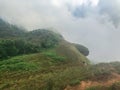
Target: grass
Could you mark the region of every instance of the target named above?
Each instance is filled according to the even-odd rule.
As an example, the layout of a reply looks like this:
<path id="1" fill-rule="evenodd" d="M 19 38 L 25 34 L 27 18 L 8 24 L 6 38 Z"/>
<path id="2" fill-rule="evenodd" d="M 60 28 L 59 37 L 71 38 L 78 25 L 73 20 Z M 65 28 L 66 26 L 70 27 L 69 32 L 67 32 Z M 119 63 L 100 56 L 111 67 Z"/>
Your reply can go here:
<path id="1" fill-rule="evenodd" d="M 20 71 L 18 70 L 23 71 L 32 71 L 37 69 L 37 64 L 30 62 L 25 61 L 24 58 L 27 57 L 26 55 L 24 56 L 20 56 L 9 59 L 1 61 L 0 62 L 0 72 L 7 71 Z"/>
<path id="2" fill-rule="evenodd" d="M 55 49 L 46 50 L 41 53 L 32 54 L 19 56 L 14 57 L 6 60 L 0 61 L 0 90 L 62 90 L 68 85 L 73 86 L 78 84 L 82 81 L 84 80 L 91 79 L 91 77 L 96 77 L 96 75 L 104 75 L 109 74 L 109 69 L 107 69 L 99 67 L 99 65 L 88 66 L 84 66 L 82 62 L 84 62 L 89 63 L 87 59 L 77 51 L 74 47 L 70 46 L 67 47 L 63 45 Z M 97 90 L 94 88 L 100 88 L 98 87 L 91 87 L 91 88 L 87 90 Z M 107 74 L 106 72 L 107 70 Z"/>
<path id="3" fill-rule="evenodd" d="M 0 90 L 62 90 L 68 85 L 73 86 L 79 84 L 80 84 L 81 81 L 89 79 L 94 76 L 99 74 L 99 75 L 104 74 L 104 71 L 99 73 L 97 70 L 96 72 L 95 66 L 89 67 L 84 67 L 76 64 L 76 65 L 73 64 L 63 63 L 66 58 L 60 56 L 53 51 L 49 50 L 42 53 L 33 54 L 27 55 L 19 56 L 6 60 L 0 61 L 0 79 L 1 77 L 0 84 Z M 86 90 L 104 90 L 104 88 L 102 87 L 98 87 L 91 87 Z M 61 58 L 62 60 L 62 65 L 61 62 Z M 52 61 L 55 60 L 55 62 Z M 110 90 L 112 89 L 107 89 Z M 106 88 L 105 90 L 107 90 Z"/>
<path id="4" fill-rule="evenodd" d="M 66 59 L 66 57 L 61 56 L 54 52 L 56 51 L 53 50 L 49 50 L 41 53 L 33 54 L 18 56 L 11 58 L 6 60 L 0 61 L 0 79 L 1 77 L 0 85 L 0 89 L 3 90 L 9 89 L 10 90 L 61 90 L 65 88 L 68 84 L 71 85 L 79 84 L 81 80 L 88 78 L 88 72 L 86 72 L 87 69 L 77 65 L 74 65 L 65 63 Z"/>
<path id="5" fill-rule="evenodd" d="M 46 72 L 50 70 L 49 68 L 52 67 L 57 66 L 55 65 L 60 63 L 58 62 L 64 62 L 65 58 L 57 55 L 57 54 L 54 53 L 49 51 L 47 51 L 43 53 L 32 54 L 19 56 L 18 56 L 5 60 L 0 61 L 0 72 L 6 72 L 21 71 L 35 71 L 40 70 L 38 71 L 44 72 L 44 71 Z"/>
<path id="6" fill-rule="evenodd" d="M 48 57 L 51 58 L 54 63 L 63 62 L 65 62 L 66 58 L 62 56 L 57 55 L 54 51 L 47 51 L 49 52 L 44 52 L 42 53 L 46 56 L 44 57 Z"/>
<path id="7" fill-rule="evenodd" d="M 82 55 L 74 45 L 68 42 L 64 41 L 60 42 L 60 43 L 56 49 L 56 51 L 59 55 L 67 57 L 66 60 L 67 61 L 69 61 L 66 63 L 70 63 L 69 62 L 73 64 L 73 63 L 77 64 L 75 63 L 81 63 L 81 65 L 85 64 L 85 62 L 87 66 L 89 64 L 89 60 L 83 55 Z"/>

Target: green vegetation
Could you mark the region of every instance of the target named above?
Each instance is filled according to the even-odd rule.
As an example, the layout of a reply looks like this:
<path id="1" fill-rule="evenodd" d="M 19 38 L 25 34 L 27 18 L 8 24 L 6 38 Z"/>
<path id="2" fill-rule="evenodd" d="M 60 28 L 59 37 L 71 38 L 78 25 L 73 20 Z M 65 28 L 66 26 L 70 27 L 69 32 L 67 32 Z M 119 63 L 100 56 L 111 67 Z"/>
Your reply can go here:
<path id="1" fill-rule="evenodd" d="M 45 49 L 53 48 L 58 45 L 59 41 L 63 39 L 63 37 L 59 34 L 52 31 L 47 30 L 43 29 L 34 30 L 29 32 L 24 30 L 20 28 L 15 25 L 12 25 L 6 22 L 1 19 L 0 20 L 0 59 L 8 58 L 13 56 L 20 55 L 24 54 L 37 53 Z"/>
<path id="2" fill-rule="evenodd" d="M 50 57 L 53 61 L 54 62 L 58 63 L 59 62 L 65 62 L 65 57 L 61 56 L 59 56 L 54 52 L 44 52 L 42 53 L 46 56 L 44 57 Z"/>
<path id="3" fill-rule="evenodd" d="M 28 31 L 15 25 L 10 24 L 6 22 L 1 19 L 0 20 L 0 58 L 4 58 L 18 55 L 31 53 L 35 53 L 40 51 L 44 49 L 55 48 L 53 47 L 58 46 L 58 43 L 61 43 L 59 42 L 65 39 L 59 34 L 49 30 L 43 29 L 39 29 L 31 31 L 28 32 Z M 84 55 L 88 54 L 87 48 L 83 47 L 85 46 L 80 46 L 79 49 L 77 48 L 80 52 L 81 53 Z M 77 43 L 76 45 L 78 46 Z"/>
<path id="4" fill-rule="evenodd" d="M 32 31 L 27 33 L 25 39 L 32 42 L 37 44 L 38 45 L 39 45 L 43 48 L 50 48 L 55 46 L 60 42 L 58 41 L 63 40 L 63 37 L 59 34 L 49 30 L 41 29 L 36 29 L 38 30 L 34 30 Z"/>
<path id="5" fill-rule="evenodd" d="M 83 64 L 81 68 L 81 63 L 79 63 L 79 60 L 74 62 L 76 62 L 76 64 L 71 61 L 68 61 L 72 63 L 66 63 L 66 57 L 61 56 L 57 54 L 55 48 L 54 49 L 46 50 L 40 53 L 34 54 L 25 55 L 19 56 L 14 57 L 6 60 L 0 61 L 0 78 L 2 78 L 0 82 L 0 89 L 3 90 L 7 90 L 5 89 L 12 90 L 19 90 L 17 89 L 24 90 L 62 90 L 68 85 L 73 86 L 79 84 L 80 84 L 80 82 L 84 80 L 93 79 L 98 77 L 102 75 L 109 75 L 102 71 L 100 66 L 98 64 L 96 69 L 95 67 L 97 66 L 83 66 Z M 98 87 L 92 87 L 89 89 L 87 90 L 107 90 L 97 86 Z M 99 70 L 100 68 L 100 72 Z M 106 88 L 105 86 L 104 88 Z M 97 77 L 96 76 L 97 74 Z M 99 88 L 101 89 L 98 89 Z"/>
<path id="6" fill-rule="evenodd" d="M 32 53 L 36 53 L 40 51 L 41 49 L 41 47 L 28 42 L 26 42 L 23 40 L 1 40 L 0 45 L 0 57 L 1 59 L 10 57 L 18 55 L 27 54 Z"/>
<path id="7" fill-rule="evenodd" d="M 81 45 L 77 44 L 70 43 L 64 40 L 64 38 L 59 34 L 52 31 L 47 30 L 43 29 L 39 29 L 32 31 L 25 31 L 25 29 L 15 26 L 17 25 L 12 25 L 0 19 L 0 90 L 61 90 L 65 89 L 65 87 L 69 85 L 72 86 L 79 84 L 80 84 L 81 81 L 86 80 L 94 80 L 105 79 L 107 77 L 113 72 L 118 73 L 120 73 L 120 64 L 119 62 L 107 63 L 103 63 L 94 65 L 90 65 L 90 61 L 84 56 L 89 56 L 89 50 L 85 47 Z M 108 90 L 118 90 L 120 83 L 116 83 L 111 86 L 110 86 Z M 97 86 L 95 87 L 91 87 L 86 90 L 103 90 L 109 87 L 101 87 Z"/>
<path id="8" fill-rule="evenodd" d="M 1 72 L 5 71 L 4 72 L 8 71 L 6 72 L 11 71 L 30 71 L 28 70 L 32 71 L 37 69 L 38 65 L 32 62 L 25 61 L 24 58 L 24 57 L 28 57 L 26 56 L 17 56 L 19 57 L 15 57 L 7 60 L 0 61 L 0 72 Z"/>
<path id="9" fill-rule="evenodd" d="M 19 90 L 17 89 L 24 90 L 29 90 L 27 89 L 34 90 L 32 89 L 39 90 L 62 90 L 68 85 L 73 86 L 77 84 L 80 84 L 81 81 L 89 79 L 96 76 L 96 72 L 92 72 L 96 70 L 95 68 L 91 69 L 91 66 L 81 66 L 80 64 L 78 65 L 76 61 L 76 65 L 74 64 L 64 63 L 66 59 L 66 58 L 63 59 L 63 57 L 56 54 L 55 55 L 55 50 L 51 49 L 53 50 L 48 50 L 41 53 L 27 55 L 17 56 L 7 60 L 0 61 L 0 78 L 2 78 L 1 80 L 0 89 L 4 90 L 8 89 L 11 90 Z M 87 89 L 90 90 L 99 90 L 99 89 Z M 62 58 L 62 62 L 61 64 L 61 60 L 58 58 Z M 102 72 L 98 74 L 101 75 L 105 72 L 102 73 Z M 93 88 L 97 88 L 99 87 L 95 87 Z M 100 90 L 103 90 L 101 88 Z"/>
<path id="10" fill-rule="evenodd" d="M 1 82 L 0 87 L 2 90 L 6 89 L 13 90 L 13 89 L 18 90 L 16 89 L 25 90 L 31 89 L 40 90 L 60 90 L 65 88 L 67 84 L 72 85 L 79 84 L 81 80 L 83 80 L 89 77 L 88 75 L 89 75 L 86 68 L 82 68 L 81 66 L 72 66 L 68 64 L 64 63 L 63 63 L 65 58 L 61 57 L 54 53 L 49 51 L 45 51 L 45 52 L 37 54 L 33 54 L 20 56 L 14 57 L 10 59 L 6 60 L 0 61 L 0 78 L 2 78 Z M 62 64 L 59 63 L 63 62 L 62 63 Z M 61 60 L 62 58 L 62 62 Z M 7 75 L 7 79 L 6 77 Z"/>
<path id="11" fill-rule="evenodd" d="M 67 57 L 66 59 L 67 63 L 76 64 L 77 64 L 77 63 L 81 65 L 81 66 L 88 65 L 90 64 L 89 60 L 82 54 L 80 53 L 76 47 L 72 44 L 66 41 L 61 41 L 58 46 L 57 45 L 56 51 L 59 55 Z"/>

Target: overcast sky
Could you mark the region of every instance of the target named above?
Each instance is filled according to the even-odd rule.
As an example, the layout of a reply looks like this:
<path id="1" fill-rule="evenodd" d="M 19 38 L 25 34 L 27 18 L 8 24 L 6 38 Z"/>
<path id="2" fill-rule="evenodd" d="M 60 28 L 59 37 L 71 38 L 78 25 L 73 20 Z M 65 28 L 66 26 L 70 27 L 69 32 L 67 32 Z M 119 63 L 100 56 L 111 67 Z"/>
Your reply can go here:
<path id="1" fill-rule="evenodd" d="M 0 17 L 10 22 L 11 23 L 23 26 L 29 30 L 31 30 L 41 28 L 46 28 L 56 30 L 62 34 L 65 38 L 66 40 L 84 45 L 89 48 L 90 52 L 90 54 L 88 58 L 92 61 L 98 62 L 113 61 L 120 61 L 120 10 L 120 0 L 0 0 Z"/>

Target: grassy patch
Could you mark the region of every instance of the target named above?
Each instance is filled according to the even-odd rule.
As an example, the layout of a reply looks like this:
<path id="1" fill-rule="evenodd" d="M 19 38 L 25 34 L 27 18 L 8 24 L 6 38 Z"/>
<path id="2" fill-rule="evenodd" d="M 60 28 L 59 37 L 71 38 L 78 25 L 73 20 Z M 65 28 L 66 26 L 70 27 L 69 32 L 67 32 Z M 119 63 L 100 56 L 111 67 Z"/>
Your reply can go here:
<path id="1" fill-rule="evenodd" d="M 65 62 L 65 60 L 66 58 L 62 56 L 57 55 L 54 51 L 46 51 L 48 52 L 43 52 L 43 54 L 47 57 L 51 58 L 53 63 L 54 61 L 55 63 L 60 62 Z"/>
<path id="2" fill-rule="evenodd" d="M 21 71 L 19 70 L 24 71 L 32 71 L 37 69 L 37 64 L 30 62 L 25 61 L 24 58 L 27 56 L 19 56 L 6 60 L 0 61 L 0 71 Z"/>

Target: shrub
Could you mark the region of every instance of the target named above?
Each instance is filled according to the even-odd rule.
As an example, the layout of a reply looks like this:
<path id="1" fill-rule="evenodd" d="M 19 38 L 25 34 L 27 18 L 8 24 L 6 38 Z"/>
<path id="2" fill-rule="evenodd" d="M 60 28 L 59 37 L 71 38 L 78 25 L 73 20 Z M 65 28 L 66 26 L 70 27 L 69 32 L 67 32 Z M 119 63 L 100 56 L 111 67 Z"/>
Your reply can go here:
<path id="1" fill-rule="evenodd" d="M 87 48 L 82 45 L 78 44 L 74 44 L 75 46 L 79 51 L 81 53 L 86 56 L 90 55 L 89 54 L 89 52 L 88 48 Z"/>

